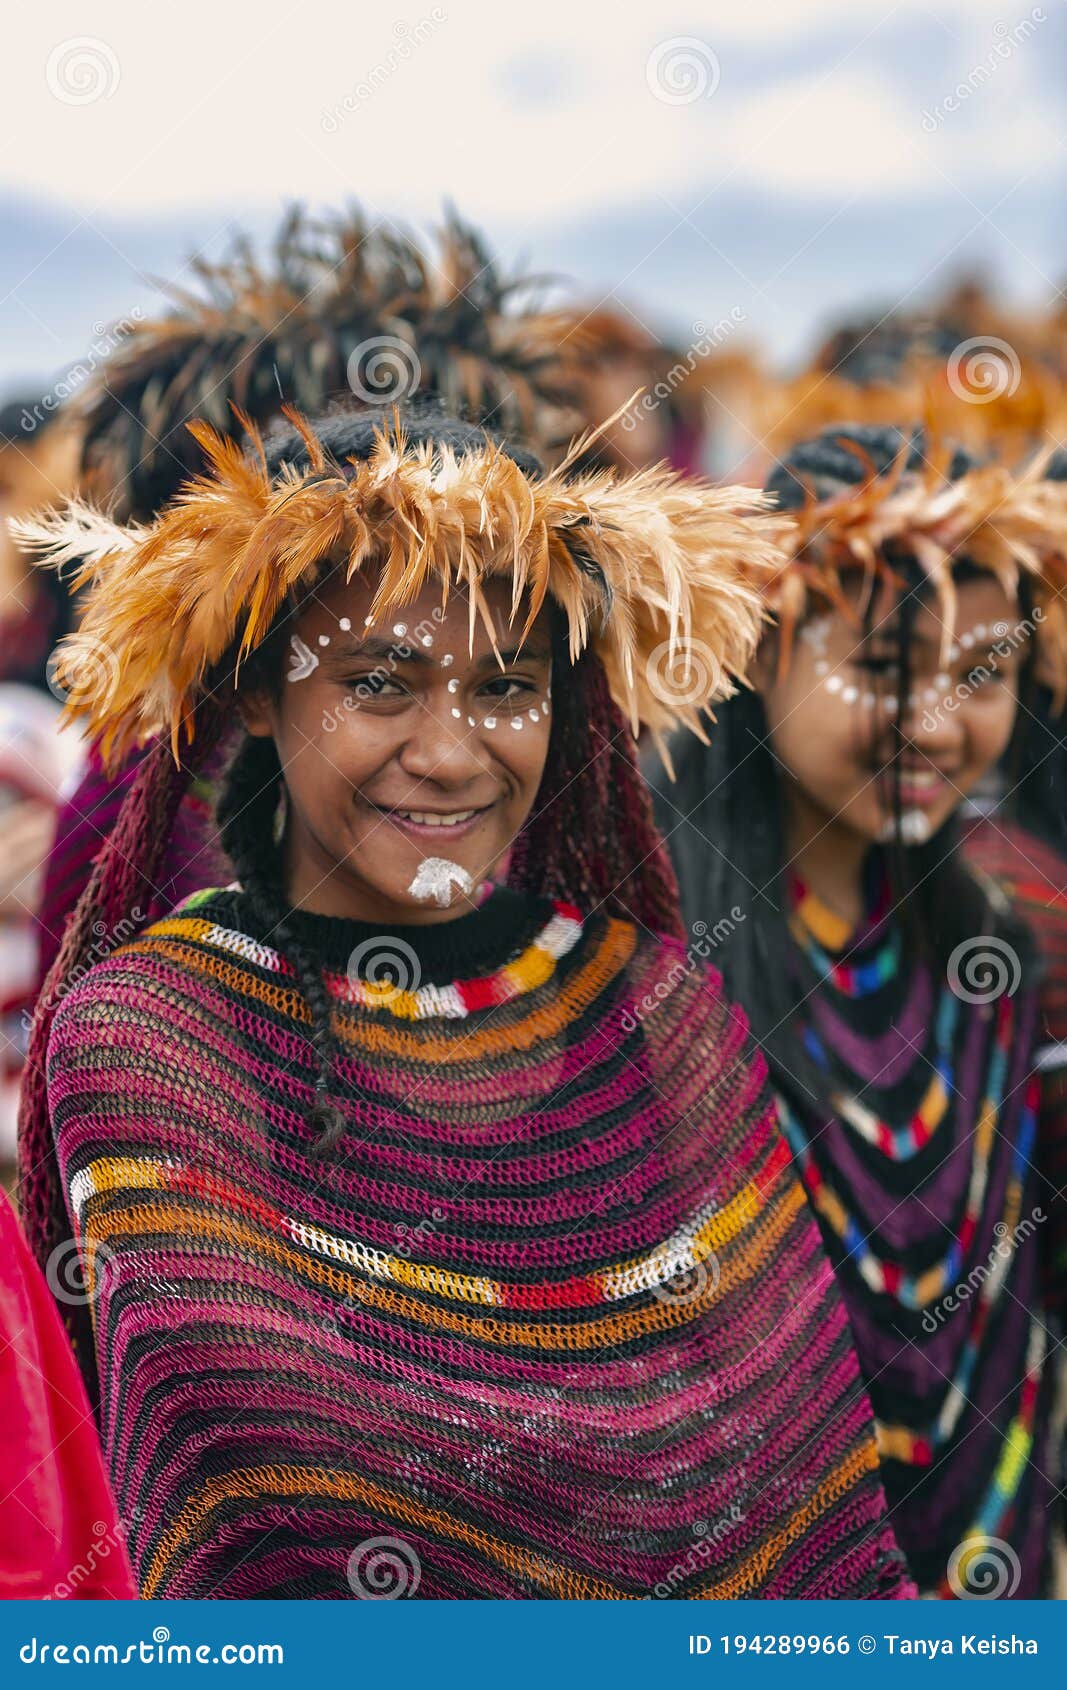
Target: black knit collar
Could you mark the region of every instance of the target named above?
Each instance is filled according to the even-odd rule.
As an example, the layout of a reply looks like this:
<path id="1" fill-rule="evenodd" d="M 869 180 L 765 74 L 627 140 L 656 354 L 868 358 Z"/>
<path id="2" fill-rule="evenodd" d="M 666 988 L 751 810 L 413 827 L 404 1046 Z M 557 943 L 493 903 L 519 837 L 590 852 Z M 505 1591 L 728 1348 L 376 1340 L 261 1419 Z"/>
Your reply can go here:
<path id="1" fill-rule="evenodd" d="M 286 924 L 289 932 L 318 957 L 325 968 L 345 973 L 356 950 L 363 946 L 365 954 L 355 966 L 360 974 L 373 977 L 390 958 L 390 944 L 402 959 L 407 952 L 417 958 L 421 983 L 441 985 L 494 972 L 526 947 L 552 916 L 552 901 L 497 887 L 479 908 L 442 923 L 380 925 L 298 910 L 290 911 Z M 221 895 L 232 902 L 229 918 L 241 932 L 284 952 L 284 935 L 264 925 L 247 895 L 235 889 Z"/>

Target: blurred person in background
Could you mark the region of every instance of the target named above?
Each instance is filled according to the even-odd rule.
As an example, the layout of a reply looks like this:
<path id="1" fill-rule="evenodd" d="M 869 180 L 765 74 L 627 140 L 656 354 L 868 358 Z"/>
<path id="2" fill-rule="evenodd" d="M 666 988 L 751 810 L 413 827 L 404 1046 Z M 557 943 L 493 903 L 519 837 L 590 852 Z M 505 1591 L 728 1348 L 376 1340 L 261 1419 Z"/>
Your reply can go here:
<path id="1" fill-rule="evenodd" d="M 38 978 L 34 922 L 42 889 L 44 864 L 52 844 L 58 809 L 76 782 L 82 755 L 78 734 L 59 732 L 60 703 L 49 687 L 49 659 L 57 641 L 73 625 L 68 589 L 55 571 L 39 571 L 9 532 L 8 521 L 64 501 L 74 487 L 79 451 L 78 428 L 36 393 L 0 406 L 0 1176 L 5 1178 L 14 1160 L 19 1081 L 25 1056 L 25 1032 Z"/>
<path id="2" fill-rule="evenodd" d="M 996 465 L 890 428 L 836 428 L 791 448 L 767 487 L 798 519 L 795 560 L 768 597 L 780 624 L 763 639 L 752 690 L 721 705 L 710 746 L 679 745 L 677 786 L 662 780 L 657 817 L 676 861 L 687 922 L 728 923 L 715 957 L 770 1063 L 784 1128 L 842 1286 L 877 1422 L 889 1513 L 920 1590 L 934 1596 L 1048 1593 L 1059 1458 L 1053 1420 L 1065 1278 L 1064 1118 L 1043 1096 L 1038 1069 L 1040 949 L 1022 910 L 969 862 L 960 845 L 960 814 L 968 793 L 1007 755 L 1030 689 L 1036 651 L 1060 689 L 1067 680 L 1064 606 L 1067 488 Z"/>

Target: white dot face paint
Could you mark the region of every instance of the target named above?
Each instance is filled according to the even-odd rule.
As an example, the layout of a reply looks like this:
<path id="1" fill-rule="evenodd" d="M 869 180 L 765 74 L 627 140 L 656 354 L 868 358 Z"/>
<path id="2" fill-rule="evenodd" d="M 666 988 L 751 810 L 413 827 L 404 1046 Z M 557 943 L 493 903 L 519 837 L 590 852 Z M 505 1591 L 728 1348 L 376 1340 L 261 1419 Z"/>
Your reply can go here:
<path id="1" fill-rule="evenodd" d="M 491 731 L 496 729 L 497 725 L 497 719 L 494 715 L 486 718 L 484 724 L 485 728 Z"/>
<path id="2" fill-rule="evenodd" d="M 449 667 L 453 664 L 454 660 L 453 654 L 447 653 L 442 655 L 441 662 L 442 667 Z"/>
<path id="3" fill-rule="evenodd" d="M 469 896 L 473 891 L 473 882 L 471 876 L 462 866 L 443 858 L 432 857 L 424 859 L 408 889 L 409 895 L 421 901 L 434 902 L 441 908 L 447 908 L 452 902 L 457 894 Z"/>
<path id="4" fill-rule="evenodd" d="M 814 666 L 814 671 L 817 677 L 821 678 L 826 676 L 829 672 L 830 665 L 828 659 L 819 659 Z"/>
<path id="5" fill-rule="evenodd" d="M 801 626 L 800 636 L 819 658 L 825 656 L 833 618 L 827 615 L 809 620 Z"/>
<path id="6" fill-rule="evenodd" d="M 826 679 L 825 684 L 826 691 L 831 694 L 837 694 L 841 692 L 844 684 L 842 678 L 836 674 L 832 674 Z"/>
<path id="7" fill-rule="evenodd" d="M 524 721 L 520 718 L 511 718 L 511 724 L 512 728 L 517 731 L 521 731 L 524 726 Z"/>
<path id="8" fill-rule="evenodd" d="M 407 632 L 407 625 L 403 623 L 398 623 L 393 626 L 393 633 L 395 637 L 400 638 L 404 637 Z"/>
<path id="9" fill-rule="evenodd" d="M 455 678 L 448 680 L 447 689 L 449 693 L 454 693 L 458 692 L 460 684 L 459 680 Z"/>
<path id="10" fill-rule="evenodd" d="M 854 685 L 848 685 L 842 688 L 841 695 L 843 702 L 847 705 L 852 705 L 856 703 L 859 697 L 859 691 Z"/>
<path id="11" fill-rule="evenodd" d="M 319 646 L 324 648 L 329 646 L 330 642 L 330 636 L 326 635 L 320 635 L 318 638 L 318 642 Z"/>
<path id="12" fill-rule="evenodd" d="M 901 812 L 899 839 L 905 845 L 919 845 L 925 843 L 931 835 L 931 826 L 930 819 L 924 811 L 912 809 Z M 898 837 L 894 818 L 888 817 L 879 829 L 879 843 L 890 843 Z"/>
<path id="13" fill-rule="evenodd" d="M 539 711 L 532 707 L 528 712 L 528 718 L 531 722 L 536 723 L 540 720 Z"/>
<path id="14" fill-rule="evenodd" d="M 457 707 L 453 706 L 451 709 L 451 716 L 456 719 L 461 719 L 462 712 Z"/>
<path id="15" fill-rule="evenodd" d="M 432 636 L 428 634 L 421 635 L 421 644 L 426 648 L 431 647 L 433 643 Z"/>
<path id="16" fill-rule="evenodd" d="M 347 617 L 342 617 L 339 621 L 339 627 L 342 631 L 347 632 L 351 630 L 351 620 Z"/>
<path id="17" fill-rule="evenodd" d="M 468 714 L 467 721 L 469 726 L 473 728 L 476 726 L 476 719 L 472 716 Z"/>

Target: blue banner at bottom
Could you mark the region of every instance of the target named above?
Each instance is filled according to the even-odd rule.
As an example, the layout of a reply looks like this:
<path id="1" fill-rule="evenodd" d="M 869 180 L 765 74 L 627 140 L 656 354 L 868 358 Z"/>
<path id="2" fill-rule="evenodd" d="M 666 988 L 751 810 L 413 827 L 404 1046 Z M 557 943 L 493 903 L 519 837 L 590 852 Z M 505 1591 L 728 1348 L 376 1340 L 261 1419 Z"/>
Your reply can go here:
<path id="1" fill-rule="evenodd" d="M 608 1680 L 626 1685 L 666 1677 L 669 1685 L 714 1690 L 730 1685 L 905 1684 L 918 1666 L 925 1682 L 1011 1682 L 1013 1686 L 1062 1679 L 1067 1648 L 1067 1605 L 1056 1603 L 989 1601 L 890 1603 L 459 1603 L 359 1599 L 351 1604 L 284 1602 L 7 1603 L 0 1608 L 0 1682 L 10 1686 L 104 1674 L 118 1680 L 148 1672 L 161 1684 L 171 1673 L 225 1684 L 229 1673 L 274 1684 L 310 1681 L 310 1674 L 333 1669 L 348 1683 L 371 1677 L 403 1686 L 415 1676 L 435 1690 L 476 1690 L 480 1685 L 558 1689 Z"/>

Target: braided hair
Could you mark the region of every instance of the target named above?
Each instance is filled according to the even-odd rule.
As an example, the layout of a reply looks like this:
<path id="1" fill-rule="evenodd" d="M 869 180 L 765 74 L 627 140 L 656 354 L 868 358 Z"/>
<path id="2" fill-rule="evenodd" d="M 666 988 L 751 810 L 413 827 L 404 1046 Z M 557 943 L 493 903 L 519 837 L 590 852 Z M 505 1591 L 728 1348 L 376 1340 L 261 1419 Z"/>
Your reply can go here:
<path id="1" fill-rule="evenodd" d="M 825 1076 L 793 1034 L 795 991 L 783 962 L 789 951 L 785 791 L 760 694 L 745 690 L 716 709 L 717 725 L 710 745 L 680 743 L 676 750 L 677 783 L 658 782 L 656 813 L 680 876 L 684 918 L 713 920 L 730 910 L 736 925 L 719 963 L 731 996 L 746 1007 L 755 1039 L 765 1052 L 776 1089 L 789 1095 L 799 1089 L 829 1108 Z M 900 916 L 907 953 L 943 973 L 954 946 L 977 933 L 1000 935 L 1016 952 L 1031 979 L 1038 966 L 1030 931 L 969 868 L 959 848 L 960 823 L 954 815 L 930 841 L 909 848 L 901 843 L 899 768 L 889 768 L 889 795 L 896 822 L 893 842 L 883 848 L 892 901 Z M 919 466 L 923 448 L 922 432 L 867 425 L 834 428 L 795 446 L 766 484 L 785 508 L 795 508 L 807 498 L 825 499 L 875 473 L 884 476 L 906 449 L 908 468 Z M 894 621 L 895 671 L 881 680 L 887 691 L 906 699 L 912 687 L 911 634 L 928 582 L 914 559 L 893 557 L 904 586 Z M 951 479 L 963 475 L 974 461 L 958 450 L 949 466 Z M 1027 654 L 1019 689 L 1025 705 L 1033 659 Z M 964 559 L 953 568 L 957 582 L 971 577 L 973 568 Z M 1020 583 L 1020 614 L 1027 615 L 1027 583 Z M 874 605 L 865 608 L 864 635 L 871 629 Z M 1028 712 L 1022 708 L 1015 723 L 1017 738 Z"/>

